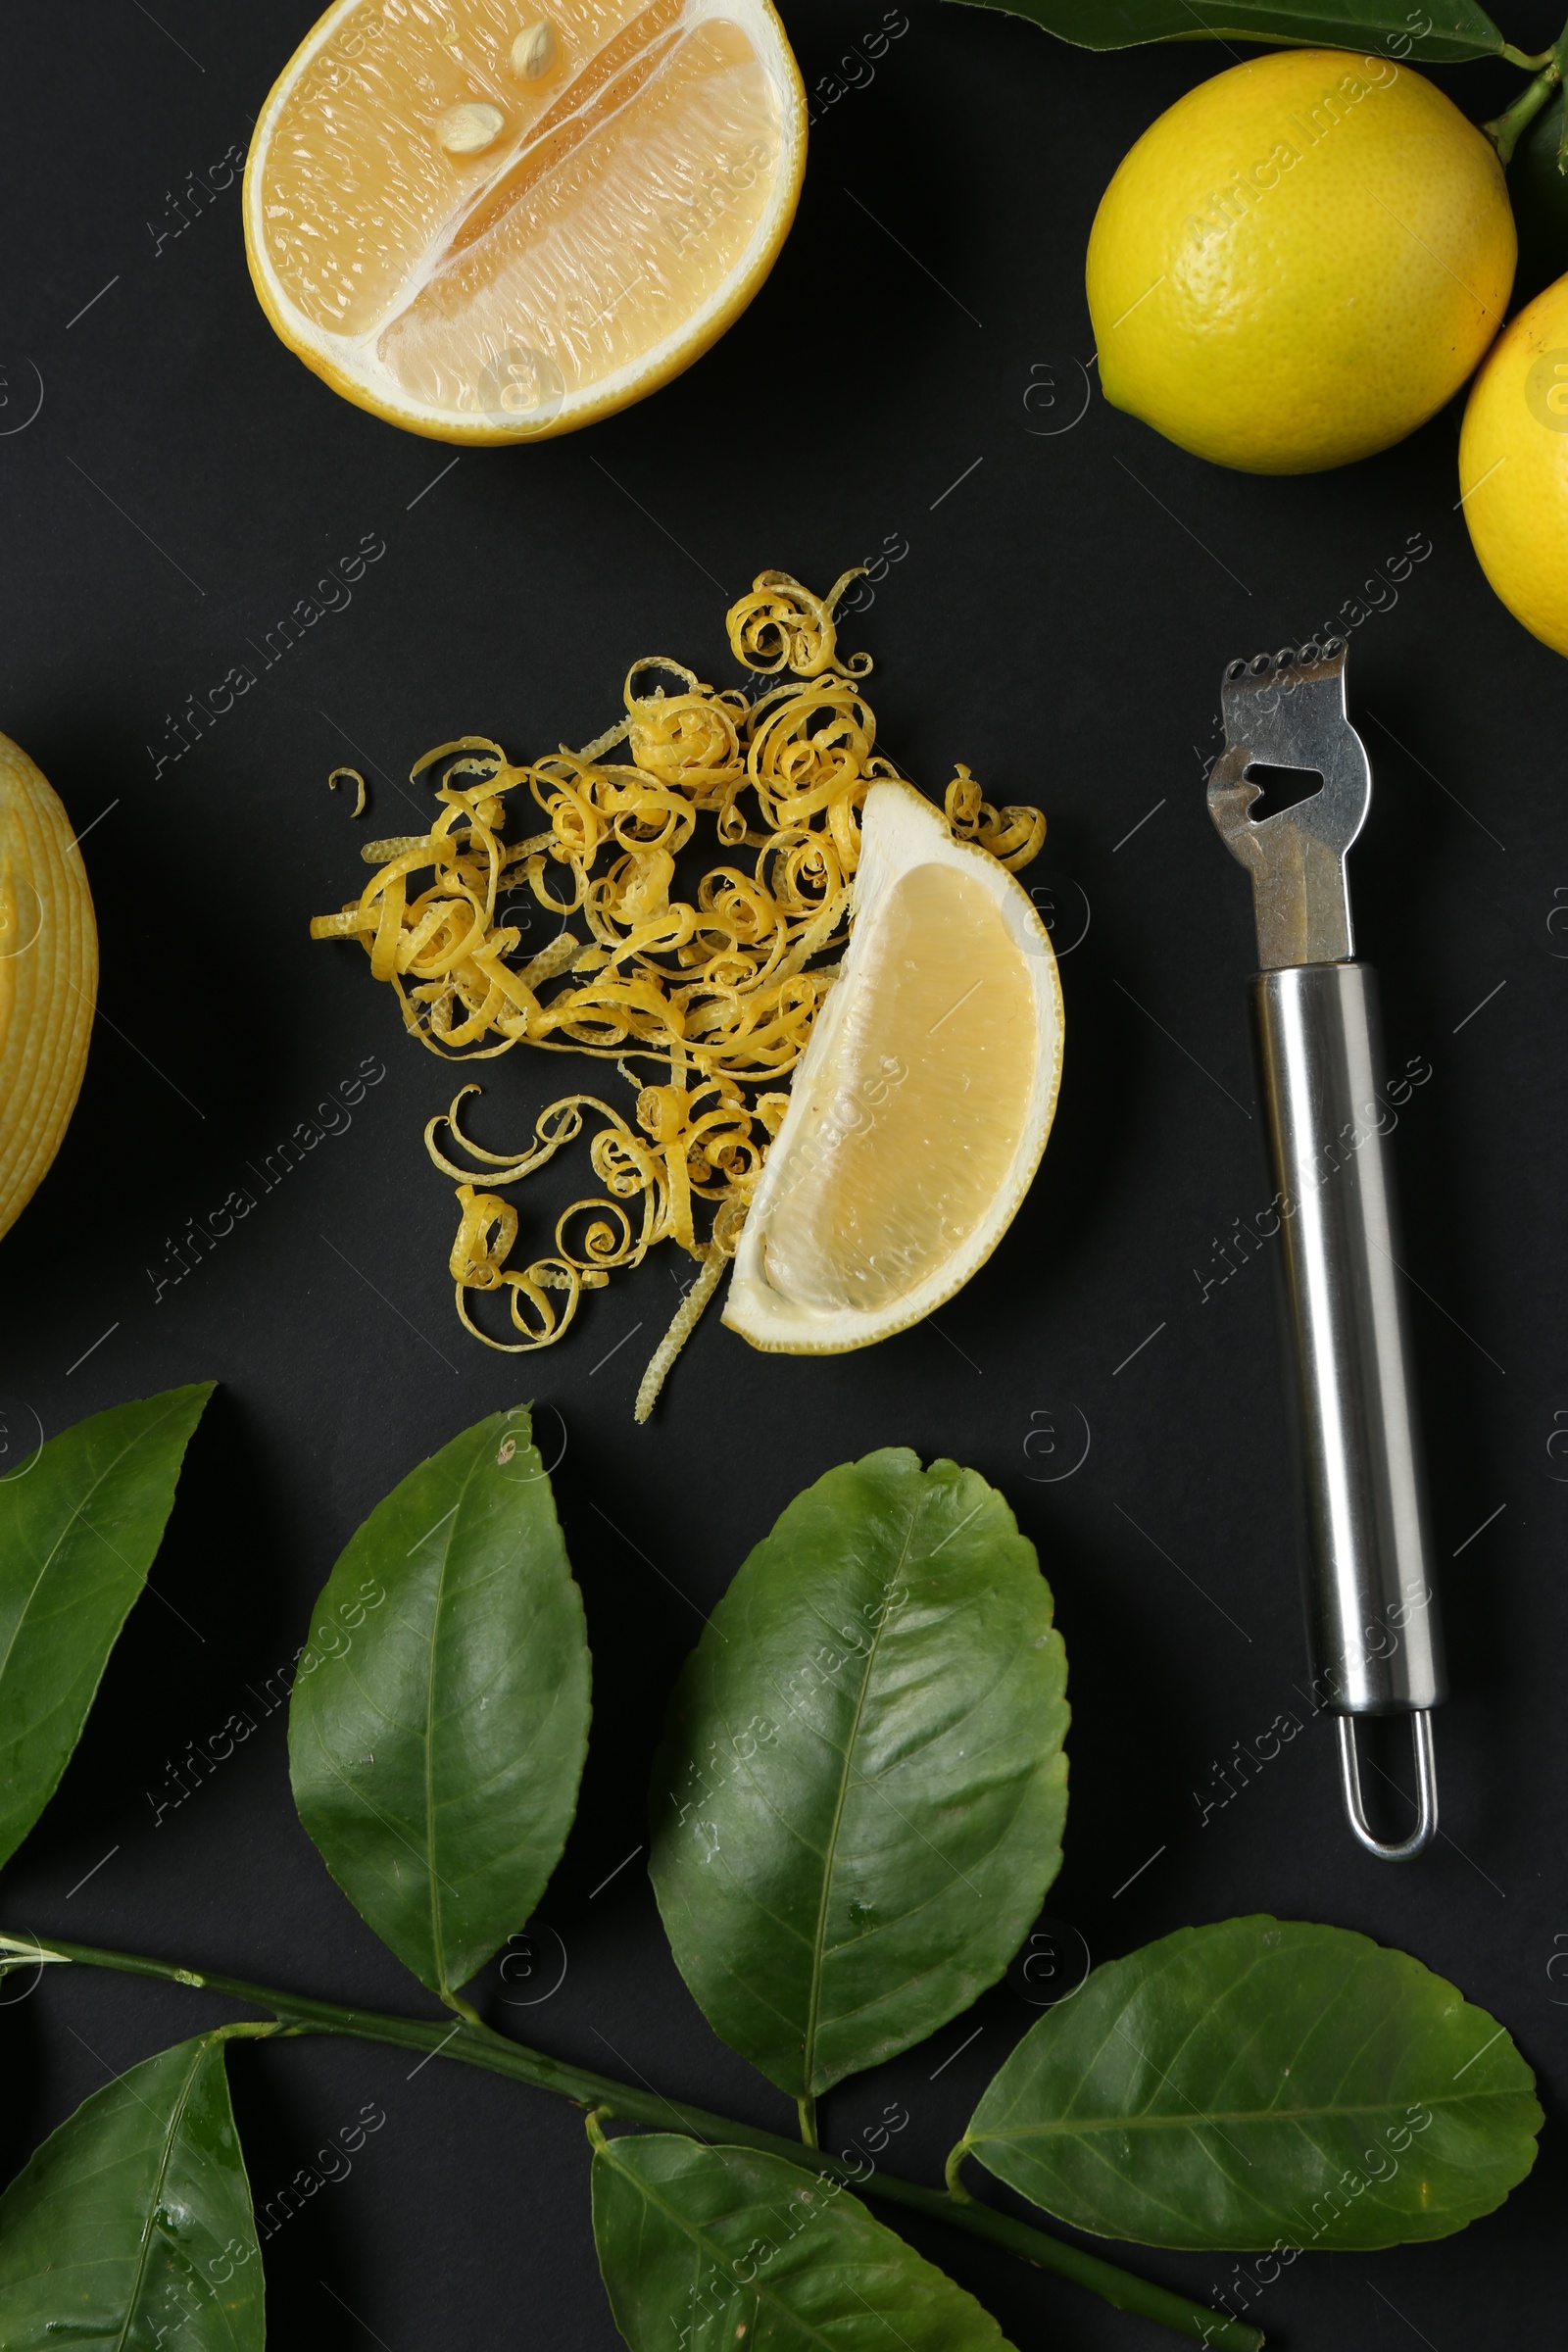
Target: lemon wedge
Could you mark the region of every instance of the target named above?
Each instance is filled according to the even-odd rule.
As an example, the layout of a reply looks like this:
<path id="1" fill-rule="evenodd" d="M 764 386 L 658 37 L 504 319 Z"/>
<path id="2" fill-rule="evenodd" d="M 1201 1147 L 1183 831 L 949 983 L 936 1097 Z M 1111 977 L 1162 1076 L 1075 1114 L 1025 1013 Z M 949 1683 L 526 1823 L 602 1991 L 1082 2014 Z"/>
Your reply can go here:
<path id="1" fill-rule="evenodd" d="M 723 1321 L 760 1349 L 798 1353 L 839 1352 L 868 1345 L 915 1322 L 953 1295 L 988 1257 L 1016 1213 L 1044 1151 L 1059 1088 L 1064 1017 L 1052 942 L 1026 891 L 987 851 L 954 840 L 940 812 L 906 783 L 880 779 L 866 797 L 853 933 L 840 977 L 818 1012 L 737 1250 Z"/>
<path id="2" fill-rule="evenodd" d="M 245 172 L 244 221 L 251 275 L 269 318 L 285 343 L 339 393 L 396 425 L 449 442 L 501 443 L 564 433 L 645 396 L 689 365 L 732 322 L 765 278 L 791 225 L 805 167 L 807 115 L 800 74 L 770 0 L 567 0 L 536 20 L 496 0 L 450 0 L 438 7 L 340 0 L 318 22 L 274 85 L 256 126 Z"/>

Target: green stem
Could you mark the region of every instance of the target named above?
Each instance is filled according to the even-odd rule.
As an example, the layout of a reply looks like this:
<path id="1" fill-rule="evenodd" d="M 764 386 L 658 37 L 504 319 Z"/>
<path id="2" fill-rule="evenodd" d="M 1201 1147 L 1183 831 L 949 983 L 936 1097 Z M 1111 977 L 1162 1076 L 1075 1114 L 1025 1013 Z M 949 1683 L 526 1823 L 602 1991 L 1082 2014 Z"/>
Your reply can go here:
<path id="1" fill-rule="evenodd" d="M 797 2101 L 802 2142 L 808 2149 L 816 2150 L 819 2145 L 817 2131 L 816 2104 L 813 2096 L 801 2096 Z"/>
<path id="2" fill-rule="evenodd" d="M 1504 167 L 1511 161 L 1519 139 L 1530 122 L 1550 100 L 1561 83 L 1562 70 L 1556 49 L 1546 53 L 1543 69 L 1503 113 L 1482 126 L 1487 136 L 1491 138 Z"/>
<path id="3" fill-rule="evenodd" d="M 530 2049 L 486 2026 L 458 2019 L 449 2025 L 366 2011 L 261 1986 L 224 1975 L 190 1970 L 149 1958 L 50 1938 L 0 1936 L 0 1966 L 59 1960 L 177 1983 L 262 2009 L 287 2030 L 336 2034 L 455 2059 L 568 2098 L 581 2106 L 655 2129 L 673 2129 L 713 2144 L 752 2147 L 809 2171 L 827 2174 L 883 2201 L 942 2221 L 1083 2286 L 1112 2304 L 1221 2352 L 1262 2352 L 1260 2331 L 1115 2267 L 1095 2255 L 979 2203 L 879 2172 L 861 2180 L 856 2168 L 833 2156 L 736 2121 Z"/>

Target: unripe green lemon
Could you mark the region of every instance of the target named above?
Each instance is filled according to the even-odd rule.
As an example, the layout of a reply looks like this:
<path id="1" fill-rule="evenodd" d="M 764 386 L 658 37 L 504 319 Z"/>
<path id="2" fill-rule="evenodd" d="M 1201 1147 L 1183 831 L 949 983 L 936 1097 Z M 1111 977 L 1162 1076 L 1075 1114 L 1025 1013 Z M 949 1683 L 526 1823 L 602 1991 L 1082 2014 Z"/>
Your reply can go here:
<path id="1" fill-rule="evenodd" d="M 1516 236 L 1501 168 L 1490 143 L 1429 80 L 1391 60 L 1326 50 L 1289 50 L 1240 65 L 1200 84 L 1159 118 L 1123 160 L 1098 210 L 1088 255 L 1088 295 L 1105 396 L 1195 454 L 1250 471 L 1292 472 L 1331 467 L 1372 454 L 1408 435 L 1457 392 L 1501 325 L 1515 266 Z"/>
<path id="2" fill-rule="evenodd" d="M 1462 507 L 1479 560 L 1494 590 L 1519 620 L 1552 649 L 1568 655 L 1568 276 L 1544 291 L 1520 313 L 1494 344 L 1470 393 L 1461 435 L 1459 461 Z"/>

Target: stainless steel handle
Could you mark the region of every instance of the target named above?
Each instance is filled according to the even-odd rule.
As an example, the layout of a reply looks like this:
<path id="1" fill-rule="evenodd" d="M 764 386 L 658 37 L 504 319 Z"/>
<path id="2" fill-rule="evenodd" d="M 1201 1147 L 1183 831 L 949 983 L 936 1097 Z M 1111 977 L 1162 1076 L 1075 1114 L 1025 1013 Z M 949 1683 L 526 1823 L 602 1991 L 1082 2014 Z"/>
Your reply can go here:
<path id="1" fill-rule="evenodd" d="M 1280 1197 L 1307 1517 L 1307 1617 L 1318 1698 L 1342 1718 L 1342 1765 L 1352 1825 L 1364 1845 L 1386 1858 L 1408 1858 L 1436 1833 L 1436 1794 L 1428 1713 L 1446 1692 L 1408 1340 L 1398 1292 L 1396 1216 L 1386 1138 L 1395 1117 L 1384 1094 L 1375 974 L 1353 960 L 1263 971 L 1250 987 L 1275 1183 Z M 1415 1837 L 1396 1846 L 1380 1843 L 1365 1826 L 1351 1718 L 1400 1712 L 1414 1713 L 1421 1819 Z"/>

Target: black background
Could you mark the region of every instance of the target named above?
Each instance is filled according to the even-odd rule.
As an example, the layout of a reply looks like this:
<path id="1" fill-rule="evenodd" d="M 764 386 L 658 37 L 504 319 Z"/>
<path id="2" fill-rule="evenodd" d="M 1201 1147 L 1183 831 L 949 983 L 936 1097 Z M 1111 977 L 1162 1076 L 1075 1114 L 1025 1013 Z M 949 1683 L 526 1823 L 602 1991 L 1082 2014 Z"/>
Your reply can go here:
<path id="1" fill-rule="evenodd" d="M 1561 1484 L 1547 1443 L 1568 1396 L 1562 1318 L 1563 1026 L 1567 671 L 1492 599 L 1455 510 L 1457 406 L 1384 458 L 1315 479 L 1250 479 L 1190 460 L 1091 391 L 1082 255 L 1096 201 L 1120 155 L 1163 105 L 1228 61 L 1204 44 L 1091 58 L 1008 18 L 917 0 L 871 80 L 820 112 L 797 228 L 760 298 L 721 344 L 668 391 L 579 437 L 454 458 L 335 399 L 272 338 L 247 283 L 236 189 L 173 206 L 249 129 L 314 1 L 78 0 L 8 18 L 0 167 L 5 236 L 0 711 L 83 827 L 103 947 L 102 1004 L 83 1094 L 58 1164 L 0 1255 L 7 1443 L 180 1381 L 217 1377 L 150 1596 L 135 1611 L 61 1794 L 9 1872 L 5 1920 L 390 2008 L 429 2009 L 328 1881 L 291 1812 L 281 1714 L 155 1827 L 168 1770 L 302 1642 L 313 1597 L 354 1525 L 414 1462 L 490 1409 L 534 1395 L 597 1657 L 595 1740 L 577 1824 L 543 1913 L 570 1959 L 553 1999 L 510 2010 L 493 1968 L 475 1997 L 543 2046 L 788 2130 L 780 2100 L 708 2033 L 668 1959 L 641 1861 L 646 1781 L 665 1691 L 707 1607 L 793 1493 L 837 1460 L 889 1442 L 974 1464 L 1008 1494 L 1055 1589 L 1075 1701 L 1067 1859 L 1048 1909 L 1102 1960 L 1182 1924 L 1257 1909 L 1349 1925 L 1414 1952 L 1505 2021 L 1542 2076 L 1549 2122 L 1535 2176 L 1495 2217 L 1433 2248 L 1299 2261 L 1257 2310 L 1272 2339 L 1323 2348 L 1559 2342 L 1567 1928 Z M 1044 807 L 1069 1026 L 1062 1102 L 1043 1172 L 1003 1249 L 938 1320 L 865 1353 L 820 1362 L 758 1356 L 710 1317 L 644 1431 L 630 1401 L 676 1295 L 666 1253 L 588 1304 L 574 1337 L 531 1365 L 481 1352 L 455 1325 L 445 1268 L 453 1210 L 419 1135 L 450 1090 L 353 948 L 312 946 L 306 920 L 358 889 L 360 839 L 327 768 L 365 765 L 376 831 L 410 823 L 395 779 L 431 743 L 486 729 L 525 756 L 601 730 L 634 656 L 666 651 L 727 683 L 723 605 L 768 564 L 823 585 L 888 542 L 908 544 L 847 637 L 870 648 L 887 745 L 931 789 L 966 759 L 992 795 Z M 1408 1871 L 1363 1858 L 1340 1819 L 1329 1724 L 1316 1720 L 1230 1804 L 1200 1821 L 1216 1763 L 1302 1702 L 1303 1653 L 1270 1266 L 1253 1262 L 1202 1297 L 1219 1242 L 1268 1200 L 1248 1059 L 1250 899 L 1202 804 L 1224 661 L 1320 628 L 1415 533 L 1433 553 L 1352 639 L 1350 697 L 1375 760 L 1376 803 L 1351 872 L 1360 948 L 1383 972 L 1390 1058 L 1431 1061 L 1396 1137 L 1455 1692 L 1439 1725 L 1445 1837 Z M 591 2249 L 581 2120 L 544 2095 L 364 2045 L 238 2050 L 235 2096 L 259 2205 L 369 2099 L 387 2125 L 266 2251 L 272 2341 L 285 2345 L 612 2344 Z M 4 2016 L 3 2172 L 111 2073 L 225 2012 L 202 1995 L 58 1971 Z M 832 2095 L 830 2140 L 905 2098 L 904 2167 L 932 2179 L 988 2076 L 1035 2012 L 1005 1984 L 921 2053 Z M 1154 2342 L 1147 2326 L 935 2228 L 918 2235 L 1024 2344 L 1082 2352 Z M 388 1073 L 333 1137 L 156 1304 L 167 1247 L 369 1055 Z M 210 688 L 366 532 L 387 543 L 353 594 L 181 759 L 154 772 L 171 711 Z M 796 0 L 784 11 L 810 86 L 884 11 Z M 520 1137 L 562 1076 L 517 1054 L 484 1072 L 488 1138 Z M 1477 117 L 1517 84 L 1500 67 L 1438 75 Z M 1228 2264 L 1135 2253 L 1136 2266 L 1202 2295 Z M 1505 29 L 1528 47 L 1553 37 L 1551 10 L 1513 0 Z"/>

